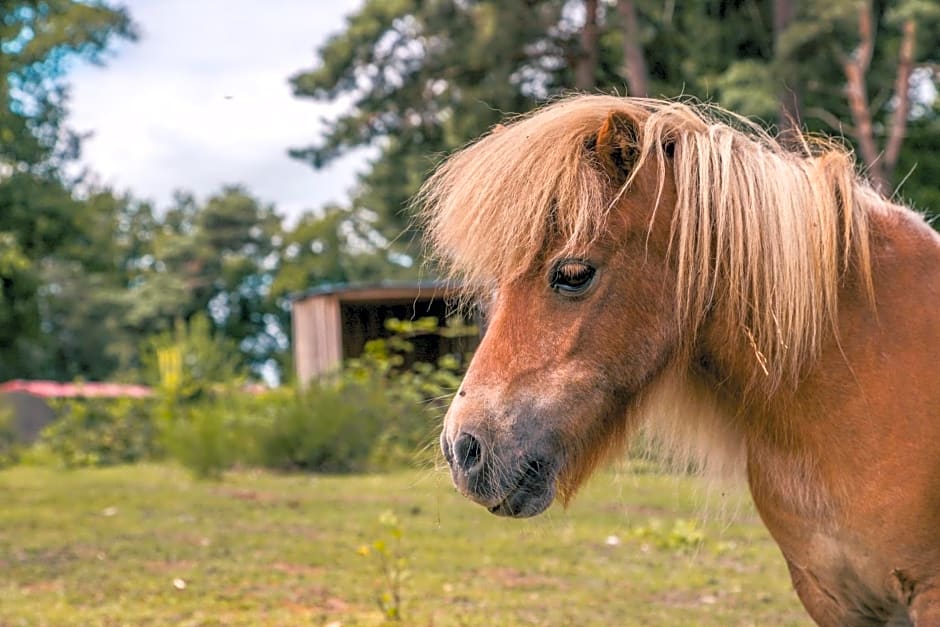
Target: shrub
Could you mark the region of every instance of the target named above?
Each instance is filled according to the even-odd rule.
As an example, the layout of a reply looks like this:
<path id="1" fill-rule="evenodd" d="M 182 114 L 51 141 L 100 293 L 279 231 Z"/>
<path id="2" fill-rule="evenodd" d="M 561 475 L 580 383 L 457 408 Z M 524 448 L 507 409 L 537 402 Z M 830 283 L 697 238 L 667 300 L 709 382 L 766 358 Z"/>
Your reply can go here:
<path id="1" fill-rule="evenodd" d="M 164 421 L 164 439 L 168 453 L 200 478 L 218 478 L 224 470 L 236 465 L 261 466 L 278 470 L 340 473 L 370 470 L 373 448 L 397 412 L 391 408 L 389 398 L 380 388 L 355 384 L 333 384 L 314 385 L 302 392 L 286 389 L 275 390 L 258 396 L 241 393 L 221 395 L 176 407 L 172 419 Z"/>
<path id="2" fill-rule="evenodd" d="M 460 383 L 465 364 L 469 362 L 469 355 L 444 355 L 434 364 L 418 361 L 404 369 L 405 355 L 413 351 L 410 337 L 432 333 L 452 338 L 477 334 L 477 328 L 465 325 L 457 318 L 451 319 L 444 328 L 439 328 L 437 318 L 423 318 L 413 321 L 387 320 L 386 327 L 394 333 L 390 338 L 373 340 L 367 343 L 362 357 L 348 361 L 344 374 L 344 379 L 382 390 L 389 402 L 385 426 L 373 446 L 370 456 L 371 468 L 376 469 L 428 462 L 437 449 L 433 446 L 440 421 Z"/>
<path id="3" fill-rule="evenodd" d="M 126 399 L 75 399 L 59 400 L 51 403 L 58 418 L 41 432 L 37 446 L 46 450 L 58 462 L 67 467 L 88 466 L 103 466 L 141 461 L 159 453 L 152 415 L 153 401 L 146 399 Z"/>
<path id="4" fill-rule="evenodd" d="M 245 453 L 252 448 L 253 435 L 244 422 L 243 404 L 234 399 L 225 400 L 213 399 L 191 404 L 185 407 L 164 433 L 164 442 L 169 454 L 200 478 L 219 478 L 223 471 L 237 464 L 250 462 L 251 455 Z"/>
<path id="5" fill-rule="evenodd" d="M 350 472 L 368 470 L 372 448 L 395 413 L 389 398 L 381 388 L 347 383 L 313 385 L 302 393 L 283 393 L 275 396 L 266 420 L 260 425 L 261 463 L 267 467 L 289 470 L 294 469 L 322 472 Z"/>
<path id="6" fill-rule="evenodd" d="M 434 318 L 406 322 L 388 321 L 393 337 L 369 342 L 362 358 L 350 361 L 338 376 L 312 384 L 302 391 L 282 387 L 257 396 L 235 391 L 234 384 L 228 388 L 208 385 L 196 376 L 188 385 L 182 349 L 164 348 L 161 369 L 161 399 L 155 404 L 155 423 L 167 452 L 199 477 L 216 478 L 233 465 L 258 465 L 274 469 L 340 473 L 381 469 L 413 463 L 417 453 L 435 438 L 438 417 L 458 385 L 463 356 L 445 356 L 436 365 L 418 362 L 406 367 L 404 355 L 413 350 L 409 337 L 436 332 L 453 335 L 475 333 L 475 329 L 453 324 L 440 331 Z"/>

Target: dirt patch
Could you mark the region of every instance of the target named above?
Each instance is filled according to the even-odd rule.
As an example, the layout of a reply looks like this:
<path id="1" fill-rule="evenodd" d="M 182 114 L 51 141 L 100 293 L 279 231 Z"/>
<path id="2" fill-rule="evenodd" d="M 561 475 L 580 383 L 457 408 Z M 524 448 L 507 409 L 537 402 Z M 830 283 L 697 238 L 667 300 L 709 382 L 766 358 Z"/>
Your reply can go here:
<path id="1" fill-rule="evenodd" d="M 507 567 L 495 567 L 485 569 L 478 571 L 478 575 L 494 581 L 507 588 L 516 589 L 541 588 L 559 588 L 561 583 L 557 578 Z"/>
<path id="2" fill-rule="evenodd" d="M 321 567 L 316 567 L 307 565 L 281 562 L 272 564 L 271 568 L 276 571 L 292 575 L 313 576 L 319 576 L 323 574 L 325 569 Z"/>
<path id="3" fill-rule="evenodd" d="M 190 571 L 197 566 L 197 562 L 188 560 L 169 561 L 163 560 L 157 561 L 148 561 L 145 565 L 149 572 L 157 574 L 176 574 Z"/>
<path id="4" fill-rule="evenodd" d="M 62 580 L 58 579 L 52 580 L 43 580 L 29 584 L 19 586 L 20 593 L 29 594 L 51 592 L 61 592 L 64 587 Z"/>
<path id="5" fill-rule="evenodd" d="M 283 498 L 272 494 L 246 489 L 221 489 L 216 492 L 220 495 L 239 500 L 251 502 L 266 503 L 280 503 L 285 500 Z"/>

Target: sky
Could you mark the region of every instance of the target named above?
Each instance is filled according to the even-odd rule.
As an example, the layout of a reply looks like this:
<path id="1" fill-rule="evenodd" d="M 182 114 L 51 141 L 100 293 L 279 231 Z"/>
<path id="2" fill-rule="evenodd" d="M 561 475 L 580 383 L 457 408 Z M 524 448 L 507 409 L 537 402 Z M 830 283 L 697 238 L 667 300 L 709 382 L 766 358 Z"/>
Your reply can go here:
<path id="1" fill-rule="evenodd" d="M 167 207 L 175 189 L 192 190 L 201 200 L 228 184 L 240 183 L 264 202 L 274 203 L 281 214 L 294 219 L 301 211 L 344 200 L 355 181 L 355 172 L 363 167 L 363 155 L 351 155 L 320 171 L 287 156 L 288 148 L 312 145 L 322 131 L 321 117 L 336 114 L 337 107 L 293 97 L 287 80 L 292 74 L 316 66 L 316 50 L 330 35 L 343 29 L 345 18 L 361 4 L 358 0 L 124 0 L 142 35 L 136 43 L 121 43 L 103 68 L 83 63 L 70 73 L 71 92 L 69 125 L 77 131 L 92 133 L 83 143 L 83 163 L 99 176 L 99 182 Z"/>

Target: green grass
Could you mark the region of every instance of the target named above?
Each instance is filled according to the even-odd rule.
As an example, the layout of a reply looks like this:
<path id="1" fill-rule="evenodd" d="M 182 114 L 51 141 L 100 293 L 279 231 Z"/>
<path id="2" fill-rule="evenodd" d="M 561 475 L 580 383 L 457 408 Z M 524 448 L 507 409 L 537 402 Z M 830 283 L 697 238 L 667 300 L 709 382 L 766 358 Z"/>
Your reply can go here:
<path id="1" fill-rule="evenodd" d="M 381 578 L 378 553 L 360 548 L 392 537 L 378 519 L 389 509 L 397 515 L 407 573 L 403 585 L 403 625 L 808 625 L 791 588 L 782 558 L 749 505 L 737 498 L 714 496 L 704 508 L 705 490 L 692 479 L 608 472 L 596 476 L 567 511 L 556 506 L 541 517 L 523 521 L 499 519 L 456 495 L 442 473 L 414 472 L 376 476 L 285 476 L 256 472 L 229 473 L 222 482 L 197 482 L 173 466 L 141 466 L 96 470 L 61 471 L 23 466 L 0 473 L 0 625 L 238 624 L 267 625 L 376 625 L 383 621 L 375 599 L 390 588 Z M 729 519 L 718 510 L 734 509 Z"/>

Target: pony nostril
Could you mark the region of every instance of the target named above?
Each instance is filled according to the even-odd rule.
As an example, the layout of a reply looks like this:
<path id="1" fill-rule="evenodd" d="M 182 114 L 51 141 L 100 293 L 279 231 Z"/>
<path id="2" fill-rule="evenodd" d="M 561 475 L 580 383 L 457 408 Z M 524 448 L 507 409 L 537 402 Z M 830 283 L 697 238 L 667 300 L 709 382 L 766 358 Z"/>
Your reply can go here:
<path id="1" fill-rule="evenodd" d="M 440 438 L 440 447 L 446 461 L 449 465 L 453 465 L 453 453 L 450 445 L 444 432 L 442 432 Z"/>
<path id="2" fill-rule="evenodd" d="M 458 468 L 466 474 L 473 472 L 481 464 L 483 455 L 483 449 L 478 439 L 469 433 L 463 432 L 457 439 L 454 444 L 454 456 Z"/>

